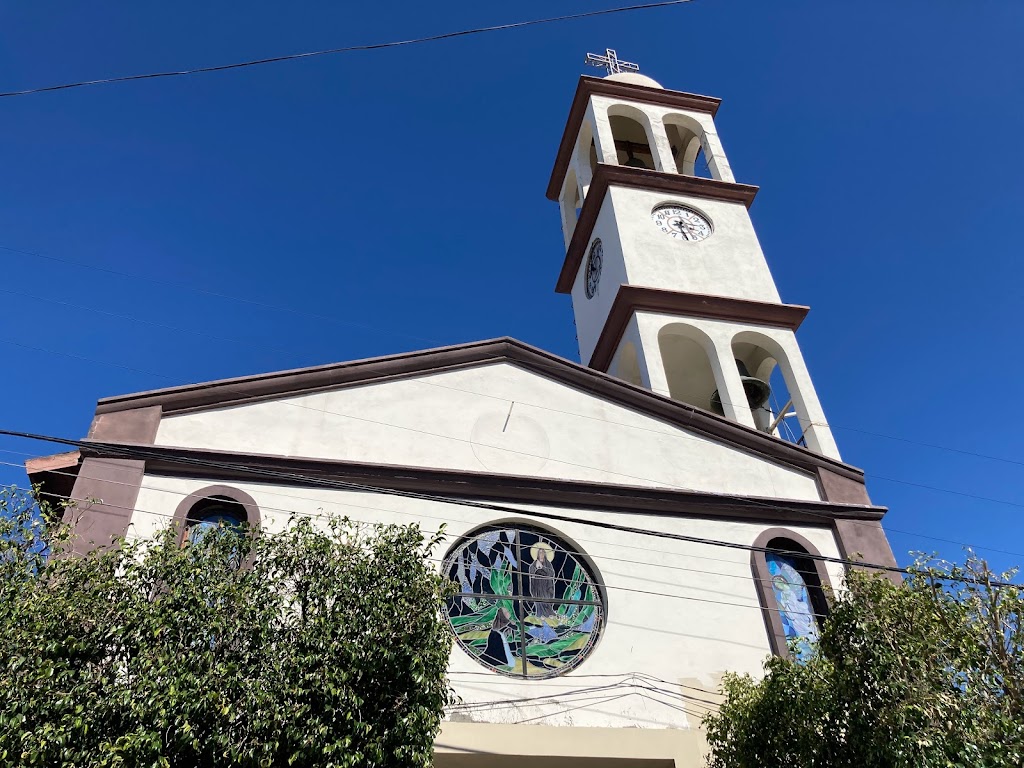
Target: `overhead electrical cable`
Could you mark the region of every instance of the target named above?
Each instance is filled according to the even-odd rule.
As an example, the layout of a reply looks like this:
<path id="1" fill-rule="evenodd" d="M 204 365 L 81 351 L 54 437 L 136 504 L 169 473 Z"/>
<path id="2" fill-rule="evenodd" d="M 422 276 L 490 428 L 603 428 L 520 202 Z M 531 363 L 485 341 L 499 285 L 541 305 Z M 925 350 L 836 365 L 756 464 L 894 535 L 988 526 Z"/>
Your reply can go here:
<path id="1" fill-rule="evenodd" d="M 267 469 L 234 462 L 226 462 L 183 456 L 168 457 L 158 450 L 153 450 L 140 446 L 130 446 L 92 441 L 75 440 L 13 430 L 0 429 L 0 435 L 36 440 L 94 450 L 111 455 L 137 459 L 162 459 L 186 466 L 244 472 L 258 478 L 270 478 L 292 482 L 299 481 L 305 485 L 342 490 L 351 490 L 456 505 L 554 520 L 627 533 L 740 550 L 773 553 L 780 551 L 775 549 L 671 532 L 651 530 L 601 521 L 582 519 L 560 514 L 462 498 L 404 490 Z M 805 559 L 894 573 L 911 574 L 911 569 L 844 558 L 800 553 Z M 1024 587 L 1002 582 L 993 582 L 994 587 Z"/>
<path id="2" fill-rule="evenodd" d="M 764 608 L 758 603 L 739 603 L 660 591 L 635 588 L 623 585 L 609 584 L 594 579 L 592 583 L 599 588 L 623 592 L 716 605 L 782 613 L 783 609 L 775 607 Z M 138 507 L 131 508 L 106 502 L 104 506 L 173 519 L 174 515 Z M 671 584 L 681 589 L 688 589 L 700 592 L 718 592 L 705 586 L 684 584 Z M 315 518 L 323 515 L 292 511 L 297 516 Z M 445 563 L 445 558 L 425 557 L 427 561 L 441 564 Z M 353 521 L 373 526 L 382 526 L 387 524 L 371 521 Z M 646 577 L 629 576 L 628 578 L 638 581 L 654 581 Z M 47 492 L 48 497 L 70 499 L 69 497 Z M 503 595 L 481 595 L 487 599 L 499 599 Z M 823 614 L 811 612 L 807 614 L 820 618 L 826 618 Z M 752 575 L 747 575 L 747 581 L 761 581 Z M 519 510 L 524 514 L 532 514 L 527 510 Z M 777 578 L 763 580 L 774 582 Z M 695 572 L 716 575 L 710 572 Z M 514 569 L 512 573 L 521 573 Z M 286 512 L 290 510 L 276 510 Z M 667 582 L 656 582 L 663 584 Z"/>
<path id="3" fill-rule="evenodd" d="M 335 507 L 360 509 L 418 519 L 437 520 L 448 524 L 452 519 L 423 513 L 389 508 L 373 507 L 332 500 L 313 499 L 291 496 L 309 502 L 326 504 Z M 656 562 L 648 560 L 645 565 L 649 567 L 748 581 L 752 580 L 772 583 L 781 577 L 763 578 L 754 577 L 749 573 L 729 573 Z M 303 512 L 296 510 L 259 504 L 260 510 L 300 517 L 317 518 L 329 516 L 326 512 Z M 104 502 L 104 505 L 129 512 L 136 511 L 170 520 L 175 518 L 175 514 L 137 507 L 130 507 Z M 49 469 L 47 473 L 75 478 L 91 479 L 118 485 L 136 487 L 131 483 L 92 477 L 84 474 Z M 677 551 L 653 550 L 648 547 L 634 547 L 616 542 L 616 548 L 629 548 L 653 554 L 664 554 L 679 558 L 681 553 Z M 44 490 L 41 495 L 49 499 L 58 499 L 62 502 L 83 502 L 70 496 Z M 378 521 L 344 515 L 354 523 L 380 527 L 388 524 Z M 140 484 L 138 488 L 181 497 L 179 491 Z M 737 561 L 686 553 L 685 558 L 709 560 L 737 565 Z M 601 562 L 618 562 L 635 564 L 636 559 L 614 557 L 602 554 Z M 591 557 L 590 553 L 564 548 L 566 554 L 581 557 Z M 605 542 L 574 537 L 578 541 L 594 544 L 604 544 Z M 629 574 L 630 579 L 651 582 L 656 580 Z M 19 467 L 23 465 L 0 461 L 1 466 Z M 263 489 L 263 494 L 288 496 Z M 31 489 L 13 485 L 9 486 L 27 492 Z M 439 563 L 445 562 L 445 558 L 428 558 Z M 441 531 L 426 529 L 425 533 L 432 535 Z M 199 499 L 215 499 L 216 495 Z M 606 586 L 601 582 L 597 581 L 597 586 Z"/>
<path id="4" fill-rule="evenodd" d="M 261 493 L 308 502 L 313 502 L 336 507 L 353 508 L 445 522 L 451 522 L 451 518 L 427 514 L 421 511 L 414 512 L 386 507 L 369 506 L 334 500 L 314 498 L 263 488 Z M 103 478 L 91 477 L 80 472 L 72 472 L 61 470 L 48 470 L 48 474 L 74 478 L 79 477 L 101 481 L 115 485 L 135 487 L 135 484 Z M 617 542 L 615 547 L 634 550 L 651 554 L 661 554 L 678 557 L 679 551 L 653 549 L 649 546 L 639 547 Z M 735 559 L 719 558 L 689 553 L 686 557 L 736 565 Z M 143 484 L 139 484 L 140 488 L 157 492 L 180 495 L 179 491 Z M 35 457 L 37 454 L 0 449 L 0 452 Z M 656 566 L 676 570 L 692 570 L 679 566 L 658 563 Z M 293 510 L 260 505 L 262 509 L 287 513 Z M 573 537 L 584 543 L 601 544 L 607 543 L 600 540 Z M 0 465 L 24 469 L 24 464 L 0 461 Z M 635 559 L 605 557 L 608 561 L 635 562 Z M 697 572 L 725 576 L 729 574 L 701 570 Z M 47 491 L 46 495 L 62 498 L 70 498 Z M 567 550 L 570 554 L 586 556 L 587 553 Z M 618 514 L 632 514 L 627 511 L 617 511 Z M 295 512 L 295 514 L 306 515 L 306 513 Z M 379 524 L 371 521 L 365 521 L 372 524 Z M 786 511 L 790 508 L 779 508 Z"/>
<path id="5" fill-rule="evenodd" d="M 394 424 L 353 414 L 330 411 L 282 399 L 275 401 L 283 405 L 316 412 L 320 416 L 331 415 L 425 435 L 534 458 L 540 458 L 568 466 L 601 471 L 607 474 L 677 490 L 699 492 L 695 489 L 676 485 L 666 485 L 660 481 L 638 475 L 595 467 L 588 465 L 548 456 L 541 456 L 505 446 L 491 445 L 481 442 L 404 425 Z M 1 343 L 41 352 L 119 368 L 147 375 L 171 380 L 170 376 L 107 361 L 100 361 L 72 353 L 47 349 L 0 338 Z M 971 498 L 977 500 L 1024 508 L 1024 504 L 1007 500 L 988 497 L 872 474 L 870 478 Z M 890 529 L 898 533 L 980 549 L 1015 555 L 1019 554 L 981 545 L 974 545 L 915 532 Z M 722 497 L 737 500 L 749 505 L 773 509 L 785 509 L 776 503 L 763 502 L 733 494 L 715 494 Z M 809 515 L 831 520 L 831 516 L 811 510 L 799 510 Z M 677 434 L 680 439 L 700 440 L 700 438 Z M 870 525 L 868 521 L 851 520 L 853 524 Z M 601 420 L 607 423 L 627 427 L 631 425 Z M 558 411 L 569 415 L 582 416 L 571 412 Z M 531 403 L 532 407 L 545 408 Z M 636 428 L 657 432 L 643 427 Z M 229 386 L 224 386 L 228 391 L 232 391 Z M 508 398 L 500 398 L 507 402 Z"/>
<path id="6" fill-rule="evenodd" d="M 262 58 L 226 64 L 86 80 L 12 91 L 0 92 L 0 97 L 11 97 L 133 81 L 158 79 L 218 72 L 296 60 L 347 53 L 385 49 L 434 42 L 461 37 L 533 26 L 680 5 L 694 0 L 663 0 L 658 2 L 631 5 L 468 29 L 390 42 L 356 45 Z"/>

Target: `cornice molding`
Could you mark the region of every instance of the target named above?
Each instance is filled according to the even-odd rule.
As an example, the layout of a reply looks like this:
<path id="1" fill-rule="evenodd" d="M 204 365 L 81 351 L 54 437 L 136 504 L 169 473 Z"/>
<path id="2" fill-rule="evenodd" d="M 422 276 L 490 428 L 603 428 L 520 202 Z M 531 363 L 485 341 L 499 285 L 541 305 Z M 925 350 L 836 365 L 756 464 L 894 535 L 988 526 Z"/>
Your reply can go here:
<path id="1" fill-rule="evenodd" d="M 717 98 L 609 80 L 602 78 L 582 76 L 579 81 L 559 147 L 547 190 L 547 198 L 557 201 L 571 158 L 590 97 L 596 95 L 707 113 L 715 116 L 722 100 Z"/>
<path id="2" fill-rule="evenodd" d="M 379 488 L 471 499 L 483 499 L 600 509 L 675 517 L 723 517 L 748 520 L 773 520 L 827 526 L 835 519 L 880 520 L 888 510 L 881 506 L 755 497 L 527 476 L 336 460 L 125 443 L 86 442 L 81 449 L 84 457 L 121 459 L 142 453 L 146 474 L 200 478 L 228 482 L 258 482 L 300 487 L 336 488 L 338 482 Z"/>
<path id="3" fill-rule="evenodd" d="M 625 284 L 620 286 L 590 360 L 589 367 L 606 373 L 631 316 L 638 311 L 650 311 L 683 316 L 711 318 L 784 328 L 795 331 L 809 312 L 809 306 L 778 304 L 721 296 L 680 292 Z"/>
<path id="4" fill-rule="evenodd" d="M 97 405 L 97 414 L 156 408 L 163 416 L 234 406 L 362 384 L 377 383 L 414 376 L 488 364 L 509 363 L 684 429 L 694 431 L 770 461 L 811 473 L 824 469 L 863 485 L 863 471 L 844 462 L 821 455 L 688 404 L 682 403 L 510 338 L 503 338 L 371 359 L 229 379 L 103 399 Z M 98 442 L 152 442 L 148 434 L 143 438 L 89 435 Z"/>
<path id="5" fill-rule="evenodd" d="M 570 293 L 592 235 L 593 229 L 609 187 L 616 186 L 652 190 L 668 193 L 742 204 L 749 209 L 758 191 L 758 187 L 706 178 L 661 172 L 633 167 L 599 164 L 581 209 L 555 289 L 559 293 Z"/>

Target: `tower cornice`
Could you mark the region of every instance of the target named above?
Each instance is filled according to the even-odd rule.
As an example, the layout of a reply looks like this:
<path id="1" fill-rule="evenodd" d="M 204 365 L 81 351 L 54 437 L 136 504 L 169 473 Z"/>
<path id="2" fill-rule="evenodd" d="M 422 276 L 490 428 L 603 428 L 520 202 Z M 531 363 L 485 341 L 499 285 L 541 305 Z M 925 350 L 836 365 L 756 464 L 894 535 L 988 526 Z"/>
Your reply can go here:
<path id="1" fill-rule="evenodd" d="M 597 95 L 707 113 L 714 117 L 721 103 L 719 98 L 657 88 L 595 77 L 582 76 L 579 81 L 567 122 L 560 144 L 546 194 L 550 200 L 557 201 L 559 194 L 576 142 L 588 102 L 592 96 Z"/>
<path id="2" fill-rule="evenodd" d="M 589 362 L 589 368 L 606 372 L 630 319 L 637 310 L 693 317 L 700 317 L 785 328 L 796 331 L 809 311 L 808 306 L 771 303 L 723 296 L 689 293 L 639 286 L 621 285 Z"/>
<path id="3" fill-rule="evenodd" d="M 556 293 L 570 293 L 608 188 L 612 185 L 660 191 L 672 194 L 686 195 L 729 202 L 739 202 L 749 208 L 759 190 L 756 186 L 632 167 L 598 164 L 593 180 L 581 209 L 556 286 Z"/>

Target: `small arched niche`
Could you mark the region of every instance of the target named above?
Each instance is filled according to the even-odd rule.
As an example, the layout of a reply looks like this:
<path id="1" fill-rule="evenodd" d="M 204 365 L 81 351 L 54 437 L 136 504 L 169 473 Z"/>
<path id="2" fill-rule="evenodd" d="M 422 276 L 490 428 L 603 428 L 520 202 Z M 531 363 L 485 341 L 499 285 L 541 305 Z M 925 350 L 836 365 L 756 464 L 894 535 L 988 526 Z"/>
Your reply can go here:
<path id="1" fill-rule="evenodd" d="M 710 410 L 712 394 L 718 389 L 709 353 L 713 348 L 713 342 L 701 330 L 679 323 L 673 323 L 661 329 L 658 336 L 659 349 L 671 398 L 706 410 Z"/>
<path id="2" fill-rule="evenodd" d="M 683 175 L 714 178 L 707 158 L 704 151 L 704 130 L 698 121 L 686 115 L 678 114 L 669 114 L 664 117 L 665 130 L 678 173 Z"/>
<path id="3" fill-rule="evenodd" d="M 592 127 L 589 121 L 583 120 L 577 141 L 576 158 L 576 164 L 580 171 L 584 186 L 590 186 L 585 169 L 589 169 L 589 176 L 591 180 L 597 168 L 598 161 L 597 150 Z"/>
<path id="4" fill-rule="evenodd" d="M 760 430 L 790 442 L 807 447 L 804 435 L 806 421 L 803 417 L 803 401 L 793 396 L 792 374 L 784 352 L 774 340 L 755 332 L 744 331 L 736 335 L 732 342 L 733 355 L 742 374 L 769 383 L 771 391 L 768 401 L 761 406 L 752 408 L 752 413 L 756 427 Z"/>
<path id="5" fill-rule="evenodd" d="M 560 202 L 566 239 L 570 239 L 574 231 L 582 205 L 582 200 L 579 190 L 579 185 L 575 171 L 571 168 L 567 173 L 563 186 L 563 190 Z"/>
<path id="6" fill-rule="evenodd" d="M 616 371 L 616 376 L 621 379 L 637 386 L 643 386 L 643 382 L 642 377 L 637 350 L 635 344 L 627 341 L 623 344 L 619 353 Z"/>
<path id="7" fill-rule="evenodd" d="M 652 136 L 647 117 L 640 110 L 624 105 L 615 105 L 609 109 L 609 122 L 615 146 L 617 164 L 621 166 L 643 168 L 652 170 L 657 168 L 652 148 Z"/>

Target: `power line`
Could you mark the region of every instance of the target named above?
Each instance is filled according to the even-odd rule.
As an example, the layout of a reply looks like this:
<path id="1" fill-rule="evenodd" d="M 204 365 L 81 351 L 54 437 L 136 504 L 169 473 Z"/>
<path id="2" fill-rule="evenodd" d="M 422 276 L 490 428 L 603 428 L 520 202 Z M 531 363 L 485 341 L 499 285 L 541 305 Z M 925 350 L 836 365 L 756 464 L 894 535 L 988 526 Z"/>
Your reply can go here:
<path id="1" fill-rule="evenodd" d="M 474 443 L 470 440 L 367 418 L 362 416 L 315 409 L 282 399 L 278 401 L 285 405 L 313 410 L 320 414 L 328 414 L 346 418 L 359 420 L 392 428 L 402 429 L 451 440 Z M 134 317 L 52 299 L 57 304 L 107 315 L 134 322 L 140 322 L 181 332 L 193 333 L 223 341 L 233 341 L 243 344 L 247 343 L 238 340 L 215 336 L 199 331 L 192 331 Z M 583 468 L 609 472 L 629 479 L 652 483 L 661 483 L 650 478 L 612 471 L 549 457 L 543 457 L 503 446 L 492 446 L 477 442 L 481 446 Z M 668 433 L 646 427 L 617 422 L 519 400 L 515 400 L 521 405 L 592 420 L 607 424 L 650 432 L 663 437 Z M 45 349 L 0 338 L 0 342 L 51 354 L 63 355 L 89 362 L 118 367 L 135 372 L 167 379 L 173 377 L 105 361 L 99 361 L 82 356 Z M 978 500 L 1023 507 L 1024 504 L 930 486 L 872 474 L 872 477 L 890 482 L 899 483 L 930 490 L 964 496 Z M 1023 557 L 1024 554 L 971 544 L 915 532 L 889 528 L 892 532 L 921 538 Z M 409 380 L 423 385 L 510 402 L 508 397 L 487 394 L 413 378 Z M 43 301 L 52 301 L 42 297 L 0 289 L 0 291 Z M 672 485 L 676 489 L 691 491 L 695 489 Z M 676 433 L 675 437 L 686 439 L 688 435 Z M 865 526 L 869 524 L 862 521 L 852 521 Z M 822 518 L 832 520 L 829 516 L 821 514 Z M 807 513 L 814 516 L 813 510 Z M 691 437 L 694 441 L 700 438 Z"/>
<path id="2" fill-rule="evenodd" d="M 450 523 L 450 518 L 431 515 L 421 512 L 412 512 L 386 507 L 369 506 L 283 493 L 278 490 L 270 490 L 264 487 L 260 491 L 265 494 L 307 502 L 314 502 L 334 506 L 389 513 Z M 102 480 L 114 485 L 131 486 L 135 485 L 127 482 L 92 477 L 85 474 L 58 470 L 48 470 L 49 474 L 59 475 L 71 478 L 82 477 L 87 479 Z M 679 551 L 653 549 L 649 546 L 634 546 L 623 543 L 616 543 L 617 548 L 630 549 L 649 554 L 662 554 L 678 557 Z M 688 553 L 687 558 L 726 563 L 732 565 L 736 564 L 736 560 Z M 141 484 L 140 488 L 157 492 L 180 495 L 177 491 Z M 599 540 L 574 537 L 577 541 L 598 545 L 607 543 Z M 681 570 L 691 570 L 682 567 L 659 563 L 652 563 L 658 567 Z M 31 453 L 1 449 L 5 453 L 34 457 Z M 602 557 L 607 560 L 633 563 L 636 559 Z M 0 462 L 1 465 L 23 469 L 24 465 L 20 463 Z M 289 512 L 293 510 L 261 506 L 261 508 L 279 512 Z M 724 576 L 729 575 L 717 572 L 705 571 L 698 572 Z M 570 554 L 587 556 L 587 553 L 569 550 Z M 47 494 L 61 498 L 71 498 L 54 494 Z"/>
<path id="3" fill-rule="evenodd" d="M 664 1 L 619 7 L 463 30 L 397 41 L 349 46 L 270 57 L 226 64 L 180 70 L 165 71 L 73 82 L 16 91 L 0 92 L 0 97 L 10 97 L 132 81 L 175 77 L 232 70 L 287 61 L 353 52 L 377 50 L 439 41 L 460 37 L 559 22 L 679 5 L 694 0 L 662 0 Z"/>
<path id="4" fill-rule="evenodd" d="M 627 479 L 664 486 L 677 490 L 697 492 L 692 488 L 663 482 L 646 477 L 536 454 L 507 447 L 475 442 L 470 439 L 382 421 L 352 414 L 324 410 L 279 398 L 279 404 L 313 411 L 320 415 L 330 415 L 426 435 L 519 455 L 542 459 L 569 466 L 599 471 Z M 117 363 L 97 360 L 80 355 L 48 349 L 0 338 L 0 342 L 26 349 L 119 368 L 137 373 L 167 379 L 173 377 Z M 994 503 L 1023 508 L 1024 504 L 1016 502 L 973 494 L 872 474 L 871 478 Z M 1024 556 L 1019 553 L 898 529 L 889 529 L 896 533 L 1017 556 Z M 773 509 L 790 509 L 773 503 L 759 502 L 749 498 L 730 494 L 715 494 L 723 497 L 738 500 L 750 505 Z M 674 436 L 682 439 L 701 440 L 680 432 L 673 435 L 638 426 L 634 428 L 653 432 L 662 436 Z M 595 418 L 584 415 L 559 410 L 521 401 L 516 401 L 526 405 L 584 418 Z M 413 379 L 420 383 L 488 397 L 497 397 L 444 386 Z M 831 521 L 831 516 L 811 510 L 799 510 L 807 514 Z M 626 427 L 635 426 L 617 422 L 600 419 L 603 423 Z M 867 525 L 871 523 L 853 520 L 854 524 Z"/>
<path id="5" fill-rule="evenodd" d="M 594 586 L 604 589 L 630 593 L 696 602 L 730 607 L 749 608 L 760 610 L 766 610 L 760 604 L 754 603 L 738 603 L 704 598 L 653 590 L 642 589 L 615 584 L 609 584 L 596 579 L 591 579 Z M 173 514 L 151 510 L 140 507 L 129 507 L 103 502 L 104 506 L 112 507 L 130 512 L 139 512 L 149 515 L 171 519 L 175 518 Z M 304 513 L 296 510 L 292 510 L 261 506 L 262 509 L 287 513 L 291 515 L 313 519 L 326 516 L 324 514 Z M 684 584 L 675 584 L 679 589 L 709 592 L 716 592 L 707 587 Z M 386 523 L 350 518 L 355 522 L 378 527 L 387 525 Z M 81 502 L 68 496 L 49 492 L 44 492 L 43 496 Z M 495 594 L 482 596 L 483 599 L 495 600 L 503 598 L 510 598 L 517 599 L 516 596 Z M 425 557 L 427 561 L 442 564 L 447 563 L 447 558 Z M 688 569 L 694 572 L 709 575 L 724 575 L 713 572 L 696 569 Z M 652 579 L 643 577 L 629 576 L 630 579 L 659 583 Z M 745 580 L 755 582 L 763 580 L 751 575 L 746 575 Z M 783 609 L 769 606 L 766 611 L 781 613 Z M 808 614 L 823 619 L 825 615 L 812 612 Z M 584 554 L 570 550 L 565 550 L 570 554 Z M 420 516 L 410 513 L 398 513 L 415 517 Z M 525 573 L 514 569 L 513 573 Z M 529 515 L 528 510 L 519 510 Z M 379 510 L 387 513 L 392 510 Z M 14 485 L 24 491 L 28 490 Z M 768 578 L 762 581 L 770 581 Z M 348 506 L 343 504 L 338 506 Z"/>
<path id="6" fill-rule="evenodd" d="M 75 440 L 13 430 L 0 429 L 0 435 L 37 440 L 101 451 L 105 453 L 139 459 L 163 459 L 187 466 L 242 471 L 260 477 L 302 482 L 306 485 L 342 490 L 352 490 L 476 508 L 519 515 L 524 515 L 640 535 L 755 552 L 776 553 L 776 549 L 663 531 L 656 531 L 600 521 L 581 519 L 555 513 L 520 508 L 499 504 L 337 480 L 254 467 L 241 463 L 225 462 L 180 456 L 168 457 L 156 450 L 151 450 L 138 446 L 128 446 L 91 441 Z M 804 553 L 800 556 L 810 560 L 895 573 L 912 574 L 910 569 L 837 557 Z M 993 582 L 993 586 L 1004 587 L 1019 586 L 1000 582 Z"/>

